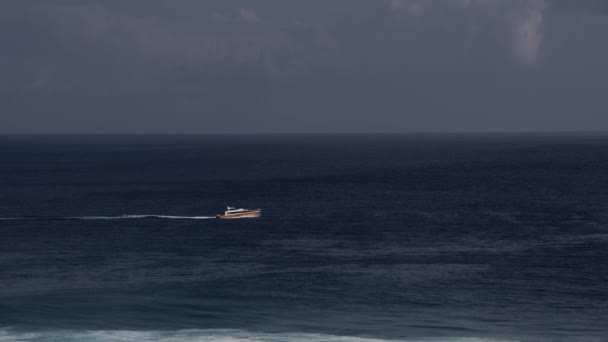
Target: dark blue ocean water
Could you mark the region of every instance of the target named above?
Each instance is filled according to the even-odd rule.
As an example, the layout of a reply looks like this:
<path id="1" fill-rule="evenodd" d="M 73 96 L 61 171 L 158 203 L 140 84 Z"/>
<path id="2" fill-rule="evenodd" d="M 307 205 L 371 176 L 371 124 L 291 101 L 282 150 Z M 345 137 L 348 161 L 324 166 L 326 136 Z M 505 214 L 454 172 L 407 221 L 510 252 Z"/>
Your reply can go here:
<path id="1" fill-rule="evenodd" d="M 279 135 L 267 136 L 0 136 L 0 341 L 363 341 L 608 341 L 608 135 Z M 264 210 L 262 218 L 230 221 L 200 218 L 221 212 L 226 204 Z M 141 217 L 129 215 L 183 216 L 196 218 Z"/>

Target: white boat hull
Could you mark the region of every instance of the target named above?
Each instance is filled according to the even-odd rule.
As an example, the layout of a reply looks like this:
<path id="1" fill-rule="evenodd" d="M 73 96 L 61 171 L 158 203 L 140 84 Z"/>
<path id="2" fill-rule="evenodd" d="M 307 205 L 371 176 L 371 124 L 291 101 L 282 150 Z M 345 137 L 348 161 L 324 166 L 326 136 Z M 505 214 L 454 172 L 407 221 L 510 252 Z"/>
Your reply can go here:
<path id="1" fill-rule="evenodd" d="M 218 219 L 234 219 L 249 218 L 253 218 L 260 217 L 261 215 L 261 210 L 257 209 L 259 210 L 253 210 L 245 212 L 240 213 L 220 214 L 216 215 L 217 220 Z"/>

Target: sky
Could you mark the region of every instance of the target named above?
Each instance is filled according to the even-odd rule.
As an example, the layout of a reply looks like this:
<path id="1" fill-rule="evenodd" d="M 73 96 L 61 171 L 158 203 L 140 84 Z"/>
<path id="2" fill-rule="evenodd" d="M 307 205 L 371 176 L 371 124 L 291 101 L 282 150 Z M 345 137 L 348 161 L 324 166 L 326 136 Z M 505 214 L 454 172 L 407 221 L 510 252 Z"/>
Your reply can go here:
<path id="1" fill-rule="evenodd" d="M 127 0 L 1 0 L 0 5 L 0 133 L 347 133 L 608 131 L 608 0 Z"/>

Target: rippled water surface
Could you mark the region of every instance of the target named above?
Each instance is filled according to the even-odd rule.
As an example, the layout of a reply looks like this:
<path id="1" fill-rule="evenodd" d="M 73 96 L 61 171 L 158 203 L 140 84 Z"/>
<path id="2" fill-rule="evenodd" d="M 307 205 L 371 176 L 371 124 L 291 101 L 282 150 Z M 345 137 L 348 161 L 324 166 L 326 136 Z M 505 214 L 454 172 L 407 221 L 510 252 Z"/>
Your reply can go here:
<path id="1" fill-rule="evenodd" d="M 280 136 L 0 136 L 0 341 L 386 341 L 606 341 L 608 330 L 608 136 L 594 135 L 342 135 Z M 210 219 L 227 205 L 262 209 L 262 218 L 230 221 Z"/>

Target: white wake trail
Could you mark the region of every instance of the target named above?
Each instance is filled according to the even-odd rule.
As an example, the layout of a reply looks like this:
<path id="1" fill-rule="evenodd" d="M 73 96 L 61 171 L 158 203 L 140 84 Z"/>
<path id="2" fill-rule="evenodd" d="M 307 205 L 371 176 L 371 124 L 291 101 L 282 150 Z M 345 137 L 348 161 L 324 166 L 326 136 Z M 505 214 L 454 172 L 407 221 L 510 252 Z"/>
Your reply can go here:
<path id="1" fill-rule="evenodd" d="M 139 219 L 164 219 L 187 220 L 203 220 L 216 218 L 213 216 L 185 216 L 163 215 L 121 215 L 119 216 L 74 216 L 52 217 L 0 217 L 0 220 L 8 221 L 31 220 L 43 220 L 41 221 L 50 220 L 116 220 Z"/>
<path id="2" fill-rule="evenodd" d="M 146 219 L 148 218 L 167 219 L 196 220 L 209 219 L 215 218 L 211 216 L 183 216 L 161 215 L 122 215 L 120 216 L 94 216 L 72 217 L 68 218 L 71 219 L 94 220 L 109 220 L 132 219 Z"/>

